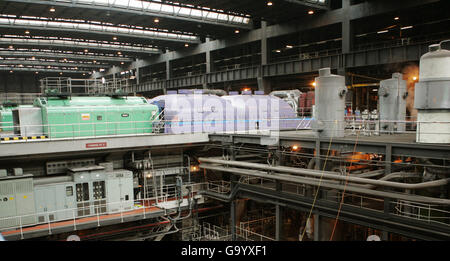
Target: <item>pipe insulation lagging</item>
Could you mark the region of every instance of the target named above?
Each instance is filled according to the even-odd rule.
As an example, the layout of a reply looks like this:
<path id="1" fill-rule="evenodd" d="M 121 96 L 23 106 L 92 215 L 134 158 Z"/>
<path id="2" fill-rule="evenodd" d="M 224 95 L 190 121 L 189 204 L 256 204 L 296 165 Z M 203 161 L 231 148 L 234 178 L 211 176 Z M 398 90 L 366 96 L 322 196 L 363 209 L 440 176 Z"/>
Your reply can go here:
<path id="1" fill-rule="evenodd" d="M 215 159 L 203 158 L 199 158 L 200 162 L 212 163 L 224 165 L 236 166 L 240 167 L 257 169 L 261 169 L 278 172 L 282 172 L 289 173 L 297 175 L 302 175 L 315 177 L 328 179 L 332 179 L 351 182 L 355 183 L 368 184 L 379 186 L 385 186 L 394 188 L 407 189 L 416 189 L 430 187 L 442 186 L 447 184 L 450 182 L 450 178 L 440 180 L 421 183 L 415 184 L 410 184 L 395 182 L 380 180 L 376 180 L 365 178 L 337 175 L 336 172 L 315 170 L 307 169 L 301 169 L 288 167 L 278 166 L 271 166 L 264 164 L 253 163 L 234 161 L 219 160 Z"/>
<path id="2" fill-rule="evenodd" d="M 427 197 L 401 193 L 387 192 L 368 189 L 367 188 L 355 187 L 351 185 L 344 186 L 344 185 L 331 184 L 326 181 L 319 181 L 318 179 L 301 177 L 292 175 L 272 174 L 268 174 L 264 172 L 255 170 L 248 170 L 236 168 L 218 166 L 203 163 L 199 164 L 201 168 L 231 173 L 235 174 L 251 176 L 261 178 L 284 181 L 293 183 L 297 183 L 315 186 L 320 186 L 331 189 L 344 190 L 357 193 L 375 196 L 377 197 L 388 198 L 421 203 L 443 205 L 450 205 L 450 199 L 444 199 Z"/>

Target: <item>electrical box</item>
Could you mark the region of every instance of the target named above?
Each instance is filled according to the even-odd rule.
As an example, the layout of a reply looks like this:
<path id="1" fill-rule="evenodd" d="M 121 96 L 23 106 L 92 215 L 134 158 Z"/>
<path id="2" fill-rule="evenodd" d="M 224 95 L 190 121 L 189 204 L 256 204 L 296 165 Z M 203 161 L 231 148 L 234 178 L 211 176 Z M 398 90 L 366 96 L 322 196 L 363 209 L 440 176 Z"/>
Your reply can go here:
<path id="1" fill-rule="evenodd" d="M 22 225 L 26 225 L 35 223 L 35 216 L 34 214 L 35 210 L 32 175 L 27 175 L 19 178 L 15 177 L 5 177 L 0 179 L 0 228 L 7 228 Z"/>
<path id="2" fill-rule="evenodd" d="M 125 170 L 116 170 L 112 172 L 107 174 L 106 187 L 107 198 L 108 206 L 108 213 L 120 212 L 121 210 L 126 211 L 132 210 L 134 205 L 133 174 L 131 171 Z"/>

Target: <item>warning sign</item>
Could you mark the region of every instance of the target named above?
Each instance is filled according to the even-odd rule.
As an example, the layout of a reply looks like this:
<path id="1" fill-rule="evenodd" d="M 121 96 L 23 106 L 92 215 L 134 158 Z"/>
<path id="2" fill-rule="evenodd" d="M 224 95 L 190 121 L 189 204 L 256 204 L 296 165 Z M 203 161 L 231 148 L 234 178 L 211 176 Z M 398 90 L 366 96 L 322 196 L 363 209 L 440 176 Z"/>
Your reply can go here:
<path id="1" fill-rule="evenodd" d="M 86 144 L 86 148 L 96 148 L 107 147 L 107 143 L 105 142 L 101 142 L 97 143 L 88 143 Z"/>
<path id="2" fill-rule="evenodd" d="M 82 121 L 83 120 L 90 120 L 90 114 L 88 113 L 83 113 L 85 114 L 81 114 Z"/>

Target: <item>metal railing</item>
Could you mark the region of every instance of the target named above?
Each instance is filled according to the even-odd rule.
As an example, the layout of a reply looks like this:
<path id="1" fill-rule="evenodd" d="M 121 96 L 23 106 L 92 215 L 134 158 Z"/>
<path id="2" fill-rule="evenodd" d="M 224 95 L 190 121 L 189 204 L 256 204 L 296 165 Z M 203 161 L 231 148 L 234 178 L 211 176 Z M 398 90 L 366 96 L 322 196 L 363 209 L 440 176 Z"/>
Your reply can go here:
<path id="1" fill-rule="evenodd" d="M 62 209 L 52 211 L 38 212 L 30 214 L 0 218 L 0 232 L 19 230 L 22 240 L 25 233 L 24 228 L 45 225 L 47 226 L 40 229 L 48 229 L 48 235 L 52 234 L 52 229 L 59 227 L 56 223 L 64 221 L 73 221 L 70 223 L 64 222 L 64 226 L 73 226 L 73 230 L 77 230 L 77 225 L 83 224 L 83 218 L 95 217 L 89 221 L 96 221 L 99 226 L 110 218 L 115 218 L 120 217 L 121 222 L 135 210 L 142 210 L 141 214 L 144 219 L 150 214 L 151 208 L 158 207 L 159 203 L 173 201 L 177 194 L 176 185 L 166 185 L 161 190 L 165 193 L 152 197 L 138 199 L 131 202 L 124 201 L 110 202 L 101 205 L 100 202 L 106 200 L 105 198 L 86 202 L 73 202 L 76 204 L 83 204 L 83 207 L 78 207 Z M 191 192 L 190 197 L 207 187 L 209 183 L 195 183 L 184 185 L 183 188 L 191 187 Z M 89 203 L 89 206 L 84 206 L 84 203 Z"/>
<path id="2" fill-rule="evenodd" d="M 114 94 L 119 90 L 123 91 L 128 90 L 131 85 L 130 81 L 127 79 L 115 79 L 111 80 L 93 79 L 75 79 L 67 77 L 47 77 L 40 80 L 40 86 L 42 95 L 53 92 L 56 94 L 60 93 L 73 94 L 85 94 L 89 95 L 104 94 Z"/>
<path id="3" fill-rule="evenodd" d="M 437 206 L 433 205 L 414 202 L 404 201 L 400 200 L 396 202 L 391 202 L 391 206 L 393 206 L 393 214 L 399 216 L 411 219 L 420 220 L 429 223 L 436 223 L 444 225 L 450 226 L 450 211 L 442 209 Z"/>

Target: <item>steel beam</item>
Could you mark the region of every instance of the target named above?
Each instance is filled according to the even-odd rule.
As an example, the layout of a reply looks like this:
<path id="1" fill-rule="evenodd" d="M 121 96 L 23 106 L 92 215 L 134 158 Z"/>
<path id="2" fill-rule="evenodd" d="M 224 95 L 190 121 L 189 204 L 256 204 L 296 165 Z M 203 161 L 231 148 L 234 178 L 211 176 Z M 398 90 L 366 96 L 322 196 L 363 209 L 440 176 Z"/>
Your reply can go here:
<path id="1" fill-rule="evenodd" d="M 168 32 L 167 34 L 172 34 L 178 37 L 167 37 L 157 35 L 160 34 L 166 34 L 166 32 L 162 32 L 138 29 L 107 26 L 94 25 L 88 29 L 84 29 L 87 24 L 63 22 L 66 24 L 74 24 L 70 27 L 64 27 L 60 25 L 52 24 L 47 21 L 37 21 L 44 24 L 42 25 L 36 25 L 31 19 L 29 24 L 28 20 L 22 19 L 26 23 L 20 24 L 17 19 L 8 19 L 0 18 L 0 28 L 23 29 L 31 29 L 48 31 L 67 32 L 89 33 L 94 34 L 107 35 L 123 37 L 128 37 L 142 39 L 185 43 L 187 42 L 196 44 L 200 43 L 200 38 L 188 35 L 172 33 Z M 125 29 L 129 31 L 128 33 L 121 32 Z M 149 35 L 149 32 L 153 33 L 155 35 Z M 188 36 L 188 38 L 182 36 Z"/>
<path id="2" fill-rule="evenodd" d="M 68 67 L 72 67 L 93 68 L 106 68 L 110 66 L 107 64 L 95 64 L 79 63 L 75 63 L 52 61 L 27 60 L 0 60 L 0 65 L 24 65 L 43 66 L 47 66 Z"/>
<path id="3" fill-rule="evenodd" d="M 0 57 L 33 57 L 52 58 L 65 59 L 63 58 L 78 60 L 94 60 L 98 61 L 119 62 L 132 62 L 135 60 L 131 58 L 120 57 L 116 56 L 92 55 L 75 54 L 65 53 L 61 53 L 42 51 L 15 51 L 0 51 Z"/>
<path id="4" fill-rule="evenodd" d="M 0 158 L 5 159 L 10 157 L 14 158 L 18 156 L 63 153 L 69 153 L 91 151 L 104 151 L 122 149 L 154 147 L 159 146 L 180 145 L 188 143 L 193 144 L 208 143 L 208 134 L 202 133 L 195 133 L 193 134 L 165 135 L 150 134 L 146 135 L 121 135 L 104 137 L 80 138 L 72 138 L 33 140 L 7 141 L 9 142 L 2 141 L 0 144 Z M 100 144 L 103 146 L 96 148 L 88 148 L 88 144 Z"/>
<path id="5" fill-rule="evenodd" d="M 450 229 L 445 225 L 440 225 L 422 220 L 413 219 L 385 213 L 375 210 L 371 210 L 343 204 L 341 210 L 339 220 L 365 226 L 411 237 L 426 240 L 450 240 Z M 282 192 L 278 192 L 271 189 L 263 188 L 259 186 L 244 184 L 240 183 L 238 192 L 240 196 L 256 200 L 256 199 L 277 201 L 281 202 L 290 208 L 297 208 L 306 212 L 310 211 L 314 198 Z M 339 208 L 339 203 L 318 199 L 315 203 L 314 207 L 317 214 L 334 219 Z"/>
<path id="6" fill-rule="evenodd" d="M 177 20 L 180 22 L 189 22 L 206 24 L 217 25 L 228 27 L 247 29 L 251 29 L 253 25 L 252 21 L 250 20 L 249 24 L 245 24 L 228 21 L 222 21 L 204 18 L 205 17 L 190 16 L 186 14 L 182 14 L 174 13 L 171 14 L 163 11 L 156 11 L 142 7 L 131 6 L 127 7 L 119 6 L 115 7 L 114 4 L 108 4 L 92 3 L 92 4 L 80 2 L 76 0 L 69 0 L 65 1 L 51 0 L 47 1 L 39 0 L 5 0 L 3 1 L 14 2 L 29 4 L 35 4 L 52 6 L 56 7 L 60 6 L 61 7 L 85 9 L 93 9 L 103 11 L 110 11 L 114 12 L 130 14 L 131 15 L 148 16 L 152 18 L 156 17 L 168 19 Z"/>
<path id="7" fill-rule="evenodd" d="M 323 4 L 319 3 L 319 1 L 313 1 L 295 0 L 283 0 L 286 2 L 292 3 L 308 7 L 312 7 L 316 9 L 324 10 L 328 10 L 329 8 L 325 0 Z"/>
<path id="8" fill-rule="evenodd" d="M 0 38 L 0 44 L 8 45 L 12 45 L 39 46 L 55 46 L 65 48 L 75 48 L 92 49 L 96 49 L 114 51 L 121 51 L 138 53 L 159 54 L 161 51 L 155 48 L 144 47 L 136 46 L 129 46 L 109 44 L 93 42 L 87 42 L 64 40 L 35 39 L 21 38 Z"/>
<path id="9" fill-rule="evenodd" d="M 11 67 L 0 67 L 0 70 L 3 71 L 11 71 L 30 72 L 47 72 L 51 73 L 56 72 L 61 73 L 59 72 L 68 73 L 88 73 L 91 71 L 79 70 L 75 70 L 51 69 L 33 68 L 29 68 L 23 67 L 25 68 Z"/>
<path id="10" fill-rule="evenodd" d="M 308 23 L 287 23 L 268 26 L 265 32 L 265 37 L 272 38 L 307 30 L 338 23 L 342 23 L 343 19 L 353 20 L 395 11 L 431 3 L 439 2 L 439 0 L 412 0 L 407 2 L 391 1 L 383 1 L 382 4 L 375 1 L 371 1 L 349 6 L 347 11 L 349 17 L 344 17 L 344 12 L 343 8 L 329 11 L 324 15 L 311 17 Z M 209 51 L 213 51 L 233 46 L 235 46 L 257 41 L 261 41 L 264 36 L 262 28 L 241 34 L 239 38 L 231 39 L 217 40 L 203 43 L 187 50 L 169 52 L 143 60 L 139 60 L 131 65 L 131 68 L 142 67 L 164 62 L 167 60 L 173 60 L 195 55 Z M 340 58 L 333 56 L 333 58 L 322 57 L 319 61 L 305 61 L 311 64 L 297 64 L 296 67 L 306 68 L 311 67 L 311 69 L 298 69 L 292 68 L 293 73 L 298 73 L 314 71 L 315 66 L 323 68 L 324 67 L 339 68 Z M 265 70 L 263 76 L 269 75 Z M 111 74 L 110 72 L 105 72 L 104 75 Z M 100 74 L 95 77 L 100 77 L 104 74 Z"/>

